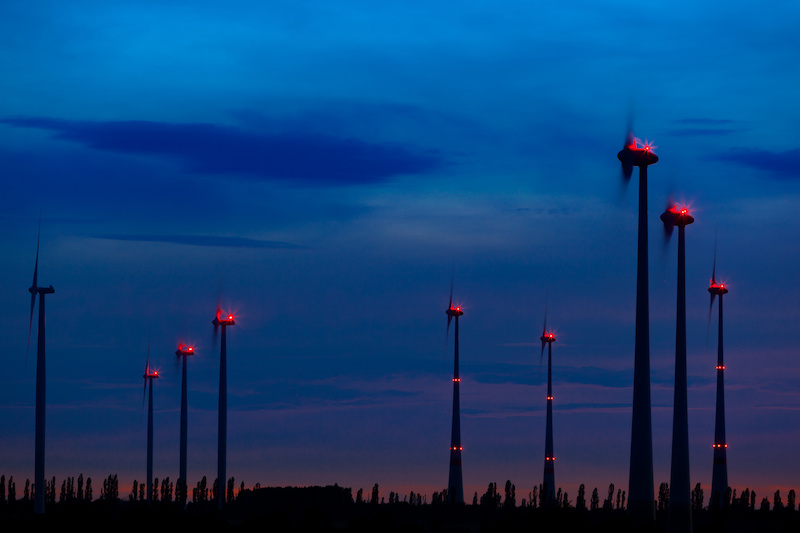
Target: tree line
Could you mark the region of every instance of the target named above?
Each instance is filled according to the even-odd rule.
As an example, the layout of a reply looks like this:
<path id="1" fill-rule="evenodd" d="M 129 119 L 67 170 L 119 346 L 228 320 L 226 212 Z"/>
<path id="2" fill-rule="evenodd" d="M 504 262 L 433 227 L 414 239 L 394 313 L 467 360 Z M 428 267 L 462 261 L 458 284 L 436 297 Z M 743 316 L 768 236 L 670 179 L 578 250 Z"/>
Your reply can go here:
<path id="1" fill-rule="evenodd" d="M 587 502 L 585 485 L 581 484 L 574 502 L 564 490 L 558 488 L 552 501 L 547 500 L 548 489 L 541 484 L 535 486 L 517 503 L 516 486 L 508 479 L 501 495 L 495 483 L 489 483 L 486 492 L 481 495 L 474 493 L 471 505 L 487 508 L 554 508 L 590 511 L 626 510 L 626 491 L 609 484 L 601 504 L 599 489 L 595 486 Z M 92 479 L 81 474 L 77 477 L 68 477 L 62 480 L 59 489 L 55 476 L 45 482 L 45 501 L 48 505 L 97 501 L 112 502 L 120 501 L 118 475 L 110 475 L 103 480 L 95 501 Z M 169 477 L 154 480 L 150 497 L 152 503 L 202 506 L 215 501 L 220 487 L 216 478 L 210 486 L 204 475 L 192 488 L 190 501 L 186 484 L 180 478 L 174 484 Z M 746 488 L 738 494 L 736 488 L 728 487 L 722 505 L 724 509 L 747 511 L 793 511 L 797 509 L 795 489 L 787 491 L 785 504 L 780 489 L 773 492 L 771 501 L 767 496 L 758 501 L 756 491 Z M 19 502 L 32 502 L 36 488 L 30 479 L 26 479 L 20 496 L 13 476 L 0 475 L 0 505 L 13 505 Z M 347 488 L 350 503 L 375 505 L 388 503 L 380 494 L 379 485 L 375 483 L 369 496 L 365 497 L 363 488 L 358 490 L 355 499 Z M 429 505 L 427 495 L 413 492 L 406 496 L 390 491 L 388 504 Z M 237 501 L 247 490 L 257 491 L 262 487 L 258 482 L 249 490 L 242 481 L 237 488 L 233 476 L 227 480 L 225 488 L 225 502 Z M 666 513 L 669 508 L 670 492 L 669 483 L 660 483 L 655 504 L 657 512 Z M 146 502 L 146 484 L 134 480 L 127 501 L 132 502 Z M 697 483 L 691 493 L 692 510 L 699 511 L 706 509 L 703 486 Z M 446 505 L 448 501 L 448 490 L 444 489 L 432 494 L 430 504 L 435 506 Z"/>

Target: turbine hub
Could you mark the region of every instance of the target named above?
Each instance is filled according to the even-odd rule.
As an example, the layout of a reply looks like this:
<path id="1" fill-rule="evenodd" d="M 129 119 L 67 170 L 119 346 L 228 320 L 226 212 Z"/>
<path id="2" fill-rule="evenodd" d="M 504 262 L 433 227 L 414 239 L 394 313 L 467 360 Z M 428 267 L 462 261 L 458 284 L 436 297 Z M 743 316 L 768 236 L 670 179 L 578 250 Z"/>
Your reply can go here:
<path id="1" fill-rule="evenodd" d="M 708 292 L 715 295 L 720 295 L 725 294 L 729 292 L 724 283 L 720 284 L 712 283 L 708 289 Z"/>
<path id="2" fill-rule="evenodd" d="M 684 227 L 694 222 L 694 218 L 689 213 L 688 208 L 684 207 L 679 208 L 676 206 L 672 206 L 663 213 L 660 218 L 666 226 L 673 226 Z"/>
<path id="3" fill-rule="evenodd" d="M 188 346 L 183 344 L 179 344 L 177 351 L 175 352 L 176 356 L 180 357 L 181 356 L 190 356 L 194 355 L 194 349 L 192 346 Z"/>
<path id="4" fill-rule="evenodd" d="M 455 306 L 455 307 L 451 305 L 446 311 L 446 314 L 450 317 L 454 317 L 461 316 L 464 314 L 460 306 Z"/>
<path id="5" fill-rule="evenodd" d="M 657 163 L 659 159 L 657 155 L 652 150 L 649 145 L 646 145 L 642 148 L 637 147 L 635 143 L 634 144 L 625 146 L 618 154 L 618 158 L 623 165 L 624 166 L 635 166 L 642 167 Z"/>

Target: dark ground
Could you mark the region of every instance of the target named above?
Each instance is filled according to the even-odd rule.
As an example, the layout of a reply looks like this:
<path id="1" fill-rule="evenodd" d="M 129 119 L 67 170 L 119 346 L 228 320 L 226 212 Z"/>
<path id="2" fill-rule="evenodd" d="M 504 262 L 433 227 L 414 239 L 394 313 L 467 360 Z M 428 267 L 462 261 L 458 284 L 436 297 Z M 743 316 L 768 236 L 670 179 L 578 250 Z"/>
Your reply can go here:
<path id="1" fill-rule="evenodd" d="M 116 532 L 161 532 L 239 531 L 372 533 L 419 532 L 467 532 L 474 533 L 546 531 L 551 532 L 589 531 L 594 532 L 666 532 L 666 516 L 660 512 L 655 524 L 636 526 L 622 510 L 543 509 L 527 507 L 501 508 L 467 505 L 455 507 L 434 504 L 412 505 L 403 502 L 389 504 L 353 503 L 350 490 L 336 487 L 266 488 L 253 491 L 247 490 L 220 513 L 215 512 L 213 503 L 190 504 L 182 511 L 174 504 L 156 503 L 149 507 L 143 503 L 118 500 L 114 502 L 70 502 L 51 504 L 43 518 L 32 514 L 32 502 L 19 501 L 0 505 L 0 531 L 45 530 L 74 532 L 105 530 Z M 704 509 L 694 514 L 694 533 L 729 532 L 800 532 L 800 512 L 787 509 L 776 511 L 731 510 L 713 514 Z"/>

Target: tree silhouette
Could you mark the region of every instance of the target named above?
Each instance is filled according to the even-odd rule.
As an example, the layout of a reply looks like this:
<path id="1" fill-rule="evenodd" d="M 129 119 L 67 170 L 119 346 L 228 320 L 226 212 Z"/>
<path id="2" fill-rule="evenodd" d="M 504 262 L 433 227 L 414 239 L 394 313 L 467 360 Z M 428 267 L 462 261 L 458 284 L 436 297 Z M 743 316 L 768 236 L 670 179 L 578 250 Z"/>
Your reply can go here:
<path id="1" fill-rule="evenodd" d="M 599 508 L 599 496 L 597 487 L 595 487 L 592 494 L 590 504 L 590 508 L 593 512 Z"/>
<path id="2" fill-rule="evenodd" d="M 780 490 L 776 490 L 775 494 L 774 492 L 773 509 L 776 511 L 782 510 L 784 507 L 782 501 L 781 495 L 780 494 Z"/>
<path id="3" fill-rule="evenodd" d="M 31 480 L 27 479 L 26 480 L 23 493 L 23 501 L 25 502 L 29 501 L 30 497 L 30 481 Z"/>
<path id="4" fill-rule="evenodd" d="M 790 489 L 788 493 L 787 500 L 787 508 L 791 511 L 795 511 L 796 495 L 794 489 Z"/>
<path id="5" fill-rule="evenodd" d="M 78 478 L 77 485 L 77 500 L 79 501 L 83 501 L 84 499 L 84 478 L 82 473 L 80 473 Z"/>
<path id="6" fill-rule="evenodd" d="M 178 478 L 175 485 L 175 498 L 176 502 L 182 506 L 185 506 L 187 499 L 187 495 L 188 489 L 186 481 L 182 478 Z"/>
<path id="7" fill-rule="evenodd" d="M 603 504 L 603 509 L 608 510 L 613 510 L 613 502 L 615 487 L 613 483 L 610 483 L 608 491 L 608 495 Z"/>
<path id="8" fill-rule="evenodd" d="M 134 479 L 132 486 L 132 490 L 130 495 L 129 496 L 129 501 L 136 501 L 138 496 L 138 481 Z"/>
<path id="9" fill-rule="evenodd" d="M 585 485 L 581 484 L 578 490 L 578 495 L 576 501 L 576 508 L 579 510 L 584 511 L 586 510 L 585 489 Z"/>
<path id="10" fill-rule="evenodd" d="M 745 510 L 749 510 L 750 506 L 750 491 L 747 487 L 742 493 L 737 503 L 739 508 Z"/>
<path id="11" fill-rule="evenodd" d="M 364 503 L 363 500 L 363 488 L 361 488 L 357 491 L 356 502 L 357 504 Z"/>
<path id="12" fill-rule="evenodd" d="M 93 499 L 92 485 L 91 481 L 91 477 L 87 477 L 86 482 L 85 496 L 85 500 L 91 502 Z"/>
<path id="13" fill-rule="evenodd" d="M 760 510 L 763 511 L 769 511 L 770 509 L 770 504 L 769 500 L 765 497 L 764 497 L 761 502 Z"/>
<path id="14" fill-rule="evenodd" d="M 504 507 L 510 508 L 514 508 L 516 506 L 515 487 L 508 479 L 505 485 L 505 494 Z"/>
<path id="15" fill-rule="evenodd" d="M 6 494 L 6 482 L 5 475 L 0 475 L 0 505 L 5 504 Z"/>
<path id="16" fill-rule="evenodd" d="M 482 496 L 480 500 L 480 504 L 485 507 L 493 508 L 497 508 L 500 498 L 498 494 L 497 495 L 496 483 L 489 483 L 486 493 Z"/>
<path id="17" fill-rule="evenodd" d="M 750 508 L 751 510 L 755 510 L 755 506 L 756 496 L 755 490 L 753 490 L 752 492 L 751 490 L 750 501 Z"/>
<path id="18" fill-rule="evenodd" d="M 691 493 L 691 503 L 693 511 L 699 511 L 703 509 L 704 501 L 704 492 L 701 486 L 701 483 L 697 483 L 695 487 Z"/>
<path id="19" fill-rule="evenodd" d="M 657 504 L 657 510 L 664 512 L 668 511 L 669 505 L 670 490 L 668 483 L 662 482 L 659 487 L 659 490 Z"/>
<path id="20" fill-rule="evenodd" d="M 162 480 L 160 498 L 163 503 L 171 503 L 172 501 L 173 486 L 168 477 L 167 477 Z"/>
<path id="21" fill-rule="evenodd" d="M 234 484 L 235 482 L 234 477 L 230 477 L 227 481 L 226 494 L 226 501 L 231 503 L 234 499 Z"/>

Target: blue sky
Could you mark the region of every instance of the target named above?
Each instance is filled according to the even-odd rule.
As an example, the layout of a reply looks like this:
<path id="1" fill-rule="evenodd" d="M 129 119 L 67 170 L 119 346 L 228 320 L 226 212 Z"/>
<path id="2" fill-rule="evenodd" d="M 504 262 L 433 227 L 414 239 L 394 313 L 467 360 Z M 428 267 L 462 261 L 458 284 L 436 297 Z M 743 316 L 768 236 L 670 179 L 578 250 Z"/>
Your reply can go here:
<path id="1" fill-rule="evenodd" d="M 331 484 L 429 494 L 446 486 L 453 349 L 443 340 L 451 271 L 461 306 L 462 412 L 465 495 L 511 478 L 523 496 L 542 479 L 546 371 L 539 365 L 537 343 L 545 308 L 559 338 L 554 346 L 556 482 L 575 497 L 578 485 L 627 487 L 635 298 L 636 182 L 624 187 L 616 157 L 630 122 L 638 136 L 654 141 L 660 162 L 650 170 L 651 339 L 656 482 L 668 481 L 673 369 L 676 242 L 664 247 L 658 217 L 670 196 L 691 206 L 697 222 L 687 230 L 691 480 L 711 486 L 716 318 L 708 335 L 708 284 L 716 239 L 718 277 L 726 281 L 726 380 L 730 483 L 765 495 L 798 479 L 800 467 L 790 452 L 800 445 L 797 341 L 798 183 L 798 6 L 779 1 L 762 10 L 745 3 L 563 3 L 558 5 L 396 2 L 300 2 L 279 6 L 237 1 L 188 7 L 182 3 L 92 2 L 30 4 L 12 1 L 0 6 L 0 165 L 5 192 L 0 199 L 5 226 L 0 292 L 8 314 L 0 326 L 6 375 L 0 391 L 0 472 L 22 479 L 33 475 L 34 343 L 26 365 L 27 318 L 38 218 L 43 214 L 39 280 L 57 289 L 48 299 L 48 476 L 120 474 L 121 487 L 144 477 L 145 421 L 141 409 L 141 377 L 148 343 L 162 376 L 156 384 L 156 475 L 176 478 L 180 380 L 173 353 L 179 341 L 195 343 L 199 355 L 190 365 L 190 480 L 215 473 L 217 355 L 211 345 L 211 321 L 218 300 L 238 317 L 229 342 L 229 474 L 249 485 Z"/>

